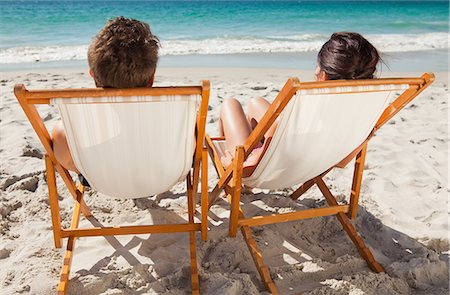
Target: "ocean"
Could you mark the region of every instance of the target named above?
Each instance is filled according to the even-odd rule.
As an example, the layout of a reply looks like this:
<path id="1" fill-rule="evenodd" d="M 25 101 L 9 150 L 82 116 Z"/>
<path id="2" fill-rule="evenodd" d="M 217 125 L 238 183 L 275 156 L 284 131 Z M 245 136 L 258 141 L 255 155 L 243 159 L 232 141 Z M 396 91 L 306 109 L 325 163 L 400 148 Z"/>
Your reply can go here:
<path id="1" fill-rule="evenodd" d="M 153 32 L 161 39 L 161 56 L 238 54 L 281 53 L 303 53 L 316 52 L 334 31 L 356 31 L 367 37 L 381 52 L 390 53 L 421 51 L 449 50 L 449 2 L 417 1 L 237 1 L 85 1 L 0 1 L 0 66 L 8 64 L 85 60 L 88 45 L 95 34 L 100 30 L 107 20 L 121 15 L 145 21 L 149 23 Z"/>

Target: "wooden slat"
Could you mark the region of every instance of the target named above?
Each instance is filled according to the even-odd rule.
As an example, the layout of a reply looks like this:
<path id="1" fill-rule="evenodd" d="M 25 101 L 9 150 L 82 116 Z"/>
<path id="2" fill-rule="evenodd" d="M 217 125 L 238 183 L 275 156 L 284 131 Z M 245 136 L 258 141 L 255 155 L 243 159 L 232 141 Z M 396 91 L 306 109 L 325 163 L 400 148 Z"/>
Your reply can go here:
<path id="1" fill-rule="evenodd" d="M 366 261 L 368 265 L 373 271 L 378 272 L 384 272 L 383 268 L 375 259 L 369 248 L 365 244 L 363 239 L 359 235 L 349 219 L 346 214 L 341 212 L 337 213 L 337 217 L 347 234 L 358 250 L 360 254 Z M 324 182 L 321 177 L 316 177 L 315 181 L 330 206 L 334 206 L 339 205 L 335 199 Z"/>
<path id="2" fill-rule="evenodd" d="M 203 241 L 207 241 L 208 227 L 208 172 L 208 153 L 205 147 L 202 152 L 202 165 L 201 169 L 202 173 L 201 178 L 202 185 L 201 186 L 201 236 Z"/>
<path id="3" fill-rule="evenodd" d="M 56 163 L 56 159 L 53 152 L 52 145 L 51 137 L 43 121 L 34 105 L 29 105 L 26 100 L 25 95 L 27 91 L 24 85 L 15 85 L 14 92 L 17 99 L 29 121 L 31 125 L 35 131 L 43 146 L 46 152 L 54 164 Z"/>
<path id="4" fill-rule="evenodd" d="M 396 114 L 401 110 L 418 95 L 431 85 L 435 79 L 434 73 L 426 73 L 421 76 L 421 78 L 415 78 L 417 79 L 421 79 L 420 88 L 418 89 L 412 87 L 404 92 L 393 102 L 386 108 L 375 125 L 374 129 L 372 134 L 391 119 Z M 413 83 L 407 83 L 410 84 L 415 84 Z"/>
<path id="5" fill-rule="evenodd" d="M 99 236 L 107 236 L 124 235 L 139 234 L 162 233 L 169 233 L 188 232 L 201 230 L 201 224 L 193 224 L 185 223 L 183 224 L 174 224 L 154 225 L 132 226 L 103 227 L 71 229 L 62 229 L 62 237 L 68 237 L 72 236 L 76 237 Z"/>
<path id="6" fill-rule="evenodd" d="M 62 295 L 66 294 L 67 290 L 70 272 L 71 262 L 72 262 L 74 245 L 75 239 L 74 237 L 70 237 L 68 240 L 67 246 L 64 258 L 63 266 L 61 270 L 60 279 L 60 280 L 59 284 L 57 288 L 57 294 Z"/>
<path id="7" fill-rule="evenodd" d="M 208 108 L 210 92 L 210 82 L 207 80 L 202 81 L 201 91 L 202 99 L 199 111 L 197 116 L 196 137 L 196 148 L 194 156 L 193 173 L 190 198 L 188 193 L 188 197 L 190 200 L 190 204 L 188 204 L 189 210 L 189 219 L 190 225 L 195 226 L 197 230 L 201 230 L 202 234 L 202 238 L 206 239 L 207 231 L 207 214 L 203 218 L 203 200 L 208 198 L 207 191 L 207 185 L 208 181 L 207 176 L 207 166 L 205 170 L 205 162 L 207 164 L 207 157 L 205 149 L 204 151 L 205 131 Z M 192 294 L 199 294 L 199 282 L 197 265 L 195 232 L 190 232 L 190 248 L 191 270 L 191 274 Z M 202 169 L 202 188 L 201 192 L 202 204 L 202 217 L 201 225 L 194 223 L 195 203 L 195 197 L 197 193 L 200 173 L 200 168 L 201 162 L 203 162 Z M 205 184 L 206 182 L 206 191 L 205 188 Z"/>
<path id="8" fill-rule="evenodd" d="M 47 90 L 27 90 L 25 93 L 25 98 L 28 103 L 33 104 L 49 104 L 51 98 L 71 98 L 75 97 L 79 98 L 86 97 L 99 97 L 122 96 L 122 97 L 129 96 L 152 96 L 175 95 L 202 95 L 202 86 L 181 86 L 179 87 L 153 87 L 131 88 L 124 89 L 108 88 L 93 88 L 71 89 Z"/>
<path id="9" fill-rule="evenodd" d="M 45 159 L 47 178 L 47 182 L 49 194 L 49 199 L 50 209 L 52 222 L 52 226 L 55 248 L 62 248 L 61 229 L 61 224 L 60 211 L 58 197 L 55 172 L 53 164 L 50 159 L 46 153 Z"/>
<path id="10" fill-rule="evenodd" d="M 399 85 L 405 84 L 414 85 L 422 85 L 426 83 L 425 78 L 418 78 L 414 77 L 412 78 L 387 78 L 377 79 L 355 80 L 334 80 L 309 82 L 295 83 L 294 86 L 297 90 L 310 89 L 325 88 L 342 87 L 363 86 L 382 85 L 386 85 L 390 84 Z"/>
<path id="11" fill-rule="evenodd" d="M 200 165 L 205 138 L 205 131 L 209 100 L 210 92 L 210 83 L 208 80 L 204 80 L 201 87 L 202 91 L 201 90 L 202 99 L 199 111 L 198 110 L 197 120 L 196 133 L 197 139 L 194 160 L 193 169 L 194 167 L 193 176 L 193 186 L 194 194 L 196 194 L 198 189 L 199 177 L 200 169 Z"/>
<path id="12" fill-rule="evenodd" d="M 337 164 L 336 163 L 335 167 L 340 168 L 345 168 L 357 155 L 368 142 L 373 135 L 373 133 L 371 133 L 365 141 L 356 148 L 343 159 Z"/>
<path id="13" fill-rule="evenodd" d="M 217 200 L 219 196 L 221 191 L 222 191 L 223 187 L 219 187 L 218 183 L 213 189 L 209 195 L 208 207 L 211 208 Z"/>
<path id="14" fill-rule="evenodd" d="M 66 294 L 70 273 L 71 266 L 75 244 L 76 237 L 69 237 L 65 254 L 63 262 L 63 266 L 61 272 L 60 278 L 60 282 L 57 289 L 58 294 Z M 81 206 L 81 202 L 83 198 L 82 194 L 78 196 L 78 197 L 75 203 L 71 224 L 71 230 L 74 230 L 78 228 L 80 218 Z"/>
<path id="15" fill-rule="evenodd" d="M 352 185 L 350 197 L 350 209 L 347 215 L 351 219 L 355 219 L 357 214 L 361 186 L 363 174 L 366 155 L 367 149 L 367 142 L 362 149 L 356 157 Z"/>
<path id="16" fill-rule="evenodd" d="M 307 181 L 303 184 L 295 191 L 292 193 L 290 197 L 294 200 L 301 196 L 303 194 L 308 190 L 315 184 L 314 179 L 313 177 L 312 179 L 311 179 Z M 334 167 L 331 167 L 319 175 L 321 177 L 323 177 L 329 173 Z"/>
<path id="17" fill-rule="evenodd" d="M 296 200 L 302 195 L 306 192 L 315 184 L 313 179 L 311 179 L 302 184 L 297 190 L 293 192 L 290 196 L 291 199 Z"/>
<path id="18" fill-rule="evenodd" d="M 224 187 L 224 186 L 228 184 L 232 177 L 233 169 L 233 165 L 229 165 L 225 170 L 221 177 L 219 179 L 218 183 L 211 194 L 215 194 L 217 189 L 217 193 L 221 193 L 220 192 Z M 210 206 L 213 205 L 211 198 L 210 196 Z"/>
<path id="19" fill-rule="evenodd" d="M 216 136 L 214 137 L 210 137 L 211 140 L 214 141 L 220 140 L 221 141 L 225 140 L 225 137 L 223 136 Z"/>
<path id="20" fill-rule="evenodd" d="M 335 206 L 321 208 L 307 209 L 294 212 L 285 213 L 279 214 L 274 214 L 266 216 L 257 216 L 249 218 L 244 219 L 240 219 L 238 223 L 241 226 L 257 226 L 291 221 L 332 215 L 339 213 L 339 212 L 346 213 L 349 211 L 349 205 L 339 205 Z"/>
<path id="21" fill-rule="evenodd" d="M 65 169 L 62 165 L 57 162 L 56 161 L 55 167 L 61 177 L 72 197 L 76 200 L 78 199 L 81 193 L 77 188 L 75 183 L 69 173 L 67 169 Z M 85 217 L 89 217 L 92 216 L 91 212 L 90 212 L 89 208 L 85 202 L 84 199 L 81 199 L 81 211 Z"/>
<path id="22" fill-rule="evenodd" d="M 78 227 L 80 218 L 81 206 L 83 195 L 81 191 L 80 194 L 76 201 L 75 202 L 74 210 L 73 212 L 70 230 L 76 230 Z M 64 235 L 63 236 L 64 238 Z"/>
<path id="23" fill-rule="evenodd" d="M 258 248 L 256 242 L 253 238 L 251 230 L 248 226 L 242 226 L 241 231 L 243 235 L 244 241 L 245 241 L 253 259 L 256 268 L 259 273 L 265 287 L 267 291 L 273 294 L 278 294 L 278 290 L 271 277 L 268 269 L 263 260 L 262 254 Z"/>
<path id="24" fill-rule="evenodd" d="M 225 170 L 221 162 L 217 152 L 211 138 L 206 133 L 205 137 L 206 141 L 205 141 L 208 152 L 213 162 L 213 165 L 216 171 L 219 178 L 221 178 L 225 172 Z M 209 195 L 208 200 L 208 211 L 213 204 L 214 204 L 217 199 L 219 195 L 221 190 L 217 184 L 213 189 Z"/>
<path id="25" fill-rule="evenodd" d="M 215 147 L 214 142 L 213 144 L 214 139 L 212 138 L 207 134 L 205 136 L 206 142 L 206 146 L 209 154 L 212 160 L 217 173 L 220 179 L 220 177 L 224 174 L 225 170 L 223 166 L 219 155 Z"/>
<path id="26" fill-rule="evenodd" d="M 263 260 L 262 255 L 260 251 L 257 246 L 256 242 L 253 238 L 251 230 L 248 226 L 242 226 L 241 229 L 242 234 L 254 261 L 256 268 L 260 275 L 261 279 L 267 290 L 273 294 L 278 294 L 278 290 L 272 280 L 268 269 Z M 225 189 L 227 196 L 227 200 L 231 205 L 232 199 L 231 195 L 232 191 L 232 188 L 228 186 Z M 238 219 L 245 219 L 244 213 L 239 206 L 238 215 Z"/>
<path id="27" fill-rule="evenodd" d="M 190 258 L 191 274 L 191 278 L 192 294 L 199 294 L 199 285 L 198 268 L 197 264 L 196 247 L 196 241 L 195 232 L 190 232 L 189 235 L 189 244 Z"/>
<path id="28" fill-rule="evenodd" d="M 209 102 L 210 90 L 210 83 L 207 79 L 202 82 L 202 92 L 201 90 L 202 100 L 197 119 L 196 137 L 197 135 L 196 149 L 194 157 L 193 181 L 192 185 L 193 189 L 193 195 L 197 194 L 198 181 L 199 183 L 200 164 L 202 164 L 201 171 L 202 169 L 201 205 L 201 225 L 193 224 L 193 220 L 195 208 L 195 202 L 193 202 L 193 208 L 191 216 L 188 218 L 192 219 L 192 224 L 198 226 L 201 231 L 202 240 L 207 240 L 207 234 L 208 228 L 207 217 L 208 208 L 207 204 L 208 200 L 208 191 L 207 154 L 206 149 L 204 149 L 206 122 Z M 191 276 L 192 294 L 199 294 L 199 282 L 197 265 L 195 233 L 190 231 Z"/>
<path id="29" fill-rule="evenodd" d="M 194 217 L 195 207 L 194 198 L 195 194 L 193 190 L 193 187 L 191 181 L 191 174 L 190 171 L 186 177 L 187 181 L 186 180 L 187 186 L 187 190 L 188 214 L 188 218 L 189 224 L 193 224 L 194 222 Z"/>
<path id="30" fill-rule="evenodd" d="M 199 284 L 197 264 L 196 251 L 196 242 L 195 231 L 191 231 L 189 234 L 189 248 L 190 256 L 191 278 L 192 294 L 199 294 Z M 187 176 L 187 184 L 188 206 L 188 218 L 189 222 L 188 225 L 193 226 L 197 226 L 198 229 L 200 229 L 200 225 L 194 223 L 194 212 L 195 214 L 194 205 L 194 196 L 195 194 L 193 190 L 193 186 L 191 182 L 191 177 L 190 172 Z M 170 227 L 167 227 L 168 225 L 165 225 L 167 228 L 174 228 L 173 225 L 169 225 Z M 179 225 L 175 225 L 176 229 Z M 154 226 L 146 226 L 149 227 L 156 227 Z M 183 230 L 184 232 L 187 230 Z"/>
<path id="31" fill-rule="evenodd" d="M 268 269 L 263 260 L 262 254 L 257 246 L 256 242 L 253 237 L 250 227 L 246 226 L 242 226 L 240 229 L 244 239 L 250 252 L 256 268 L 267 291 L 271 292 L 273 294 L 278 294 L 278 291 L 271 277 Z M 245 219 L 245 215 L 241 208 L 239 208 L 238 213 L 238 219 Z M 232 199 L 231 195 L 231 191 L 227 193 L 227 201 L 231 204 Z"/>
<path id="32" fill-rule="evenodd" d="M 235 237 L 237 233 L 239 214 L 240 204 L 240 200 L 242 184 L 243 163 L 244 159 L 244 146 L 237 146 L 236 148 L 235 157 L 233 163 L 233 167 L 234 167 L 233 171 L 232 188 L 232 196 L 230 212 L 230 217 L 229 234 L 231 237 Z"/>
<path id="33" fill-rule="evenodd" d="M 385 109 L 376 124 L 374 128 L 376 130 L 378 129 L 393 117 L 410 101 L 415 97 L 418 92 L 415 88 L 410 88 L 405 91 Z"/>

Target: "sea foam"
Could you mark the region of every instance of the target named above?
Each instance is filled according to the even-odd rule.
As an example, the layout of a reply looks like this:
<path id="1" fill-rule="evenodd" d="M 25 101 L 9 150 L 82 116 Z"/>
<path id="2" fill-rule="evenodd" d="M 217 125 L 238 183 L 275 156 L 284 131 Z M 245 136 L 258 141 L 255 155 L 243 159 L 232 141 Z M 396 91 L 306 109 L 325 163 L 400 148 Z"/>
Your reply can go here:
<path id="1" fill-rule="evenodd" d="M 199 40 L 177 39 L 162 40 L 161 45 L 160 55 L 218 54 L 259 53 L 290 52 L 313 52 L 318 51 L 329 36 L 320 34 L 302 34 L 304 35 L 256 37 L 249 36 L 237 38 L 224 36 L 215 38 Z M 85 60 L 87 56 L 88 45 L 73 45 L 69 46 L 32 46 L 7 48 L 0 49 L 0 63 L 8 64 L 13 63 L 45 62 L 52 61 Z M 382 52 L 396 52 L 419 51 L 441 49 L 449 49 L 448 41 L 450 36 L 448 33 L 441 32 L 439 33 L 411 34 L 378 34 L 366 35 L 366 38 L 371 42 Z"/>

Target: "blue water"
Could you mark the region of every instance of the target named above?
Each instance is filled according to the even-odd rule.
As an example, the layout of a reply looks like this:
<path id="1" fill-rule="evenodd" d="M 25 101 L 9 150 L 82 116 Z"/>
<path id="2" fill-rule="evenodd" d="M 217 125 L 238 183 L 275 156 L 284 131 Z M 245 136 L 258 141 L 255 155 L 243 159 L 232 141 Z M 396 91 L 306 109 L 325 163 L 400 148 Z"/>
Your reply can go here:
<path id="1" fill-rule="evenodd" d="M 356 31 L 368 36 L 369 39 L 387 51 L 401 51 L 443 49 L 448 48 L 449 6 L 447 2 L 418 1 L 414 2 L 398 1 L 367 2 L 363 1 L 338 2 L 318 1 L 308 2 L 292 1 L 119 1 L 0 1 L 0 59 L 0 63 L 5 63 L 13 57 L 22 62 L 44 59 L 53 60 L 82 59 L 82 54 L 92 38 L 110 18 L 121 15 L 149 22 L 153 32 L 162 40 L 164 54 L 172 55 L 201 53 L 206 54 L 256 52 L 304 52 L 317 50 L 326 38 L 334 31 Z"/>

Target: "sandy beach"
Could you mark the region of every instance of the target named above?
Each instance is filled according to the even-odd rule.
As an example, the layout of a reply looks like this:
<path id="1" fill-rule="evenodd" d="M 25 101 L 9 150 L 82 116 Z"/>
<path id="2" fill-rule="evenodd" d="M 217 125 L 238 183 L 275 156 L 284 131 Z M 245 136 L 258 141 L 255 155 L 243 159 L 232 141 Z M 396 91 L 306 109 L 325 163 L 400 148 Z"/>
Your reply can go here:
<path id="1" fill-rule="evenodd" d="M 385 268 L 387 273 L 376 274 L 369 269 L 334 217 L 319 218 L 254 228 L 254 233 L 274 281 L 282 294 L 449 294 L 448 163 L 448 72 L 438 72 L 436 82 L 380 130 L 369 145 L 362 187 L 359 214 L 355 224 L 376 257 Z M 23 83 L 31 89 L 95 87 L 85 68 L 58 68 L 1 72 L 0 190 L 0 294 L 54 294 L 64 253 L 53 246 L 48 196 L 42 147 L 12 92 L 15 83 Z M 190 292 L 188 241 L 187 234 L 166 234 L 95 238 L 82 238 L 77 240 L 68 294 L 186 294 Z M 197 234 L 201 294 L 266 294 L 241 235 L 234 239 L 228 237 L 228 204 L 222 200 L 211 208 L 209 240 L 203 243 Z M 297 76 L 303 81 L 313 81 L 313 72 L 289 69 L 238 68 L 184 68 L 160 67 L 156 75 L 156 85 L 197 85 L 201 79 L 211 79 L 212 87 L 207 124 L 207 133 L 216 134 L 220 102 L 233 95 L 245 105 L 250 97 L 261 96 L 272 101 L 288 77 Z M 185 183 L 179 183 L 167 193 L 149 198 L 125 201 L 99 197 L 96 192 L 88 191 L 85 198 L 96 219 L 82 219 L 80 227 L 122 224 L 174 223 L 187 220 L 186 192 Z M 249 215 L 323 206 L 325 201 L 315 187 L 296 202 L 286 198 L 292 190 L 270 191 L 253 189 L 242 196 L 243 208 Z M 348 200 L 352 174 L 352 163 L 347 168 L 333 171 L 325 179 L 340 201 Z M 58 187 L 64 227 L 69 225 L 73 201 L 59 178 Z M 42 105 L 39 109 L 49 129 L 60 119 L 57 109 Z M 210 162 L 208 187 L 212 188 L 218 179 Z M 386 71 L 381 75 L 399 77 L 418 76 L 422 73 L 393 73 Z"/>

